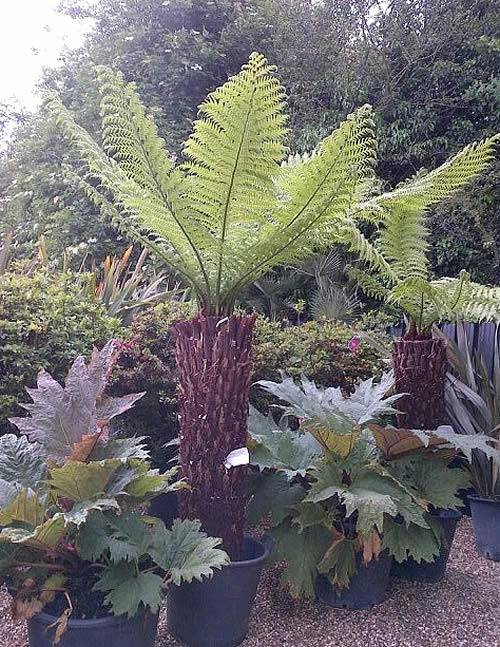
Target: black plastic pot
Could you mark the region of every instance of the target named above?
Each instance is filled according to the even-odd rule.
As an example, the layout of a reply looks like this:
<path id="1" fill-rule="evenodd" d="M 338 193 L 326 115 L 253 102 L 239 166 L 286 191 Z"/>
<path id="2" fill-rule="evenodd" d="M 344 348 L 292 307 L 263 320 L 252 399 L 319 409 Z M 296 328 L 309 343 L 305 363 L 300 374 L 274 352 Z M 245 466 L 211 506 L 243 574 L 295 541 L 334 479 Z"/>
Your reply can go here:
<path id="1" fill-rule="evenodd" d="M 152 500 L 149 509 L 149 514 L 162 520 L 165 524 L 167 528 L 171 528 L 174 519 L 178 517 L 178 503 L 177 494 L 173 491 L 168 493 L 162 494 Z"/>
<path id="2" fill-rule="evenodd" d="M 220 571 L 216 571 L 212 578 L 170 587 L 167 594 L 167 620 L 169 629 L 176 639 L 192 647 L 234 647 L 243 641 L 248 631 L 249 615 L 254 602 L 257 587 L 263 565 L 269 554 L 268 547 L 250 538 L 245 538 L 243 548 L 244 560 L 231 563 Z"/>
<path id="3" fill-rule="evenodd" d="M 104 618 L 89 620 L 69 620 L 67 630 L 57 647 L 154 647 L 157 630 L 158 616 L 143 612 L 130 619 L 124 616 L 108 616 Z M 53 647 L 53 641 L 55 633 L 55 627 L 49 629 L 49 626 L 56 622 L 57 618 L 51 615 L 41 612 L 28 621 L 29 647 Z"/>
<path id="4" fill-rule="evenodd" d="M 495 561 L 500 561 L 500 500 L 474 496 L 470 496 L 470 502 L 477 550 L 483 556 L 488 559 Z"/>
<path id="5" fill-rule="evenodd" d="M 391 570 L 391 575 L 404 579 L 413 581 L 430 582 L 437 582 L 443 579 L 445 573 L 451 547 L 454 537 L 457 524 L 462 515 L 461 513 L 453 510 L 440 510 L 439 512 L 433 513 L 433 517 L 438 519 L 443 528 L 444 533 L 444 537 L 439 556 L 432 562 L 417 562 L 411 557 L 401 563 L 394 561 Z"/>
<path id="6" fill-rule="evenodd" d="M 351 578 L 348 589 L 336 590 L 324 575 L 317 576 L 315 586 L 316 597 L 319 601 L 331 607 L 358 610 L 368 609 L 384 601 L 390 577 L 390 572 L 392 559 L 384 552 L 377 558 L 364 565 L 360 554 L 357 558 L 358 572 Z"/>

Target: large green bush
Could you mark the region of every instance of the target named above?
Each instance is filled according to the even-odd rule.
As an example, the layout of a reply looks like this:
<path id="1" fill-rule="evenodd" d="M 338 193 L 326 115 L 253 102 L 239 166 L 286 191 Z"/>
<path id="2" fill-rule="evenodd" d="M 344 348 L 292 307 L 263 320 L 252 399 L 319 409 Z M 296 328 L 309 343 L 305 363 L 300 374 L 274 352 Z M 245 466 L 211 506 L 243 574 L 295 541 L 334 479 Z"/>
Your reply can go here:
<path id="1" fill-rule="evenodd" d="M 149 435 L 154 461 L 162 467 L 171 456 L 173 450 L 166 450 L 163 445 L 176 436 L 178 431 L 176 390 L 177 384 L 173 341 L 170 330 L 173 322 L 190 316 L 193 307 L 187 303 L 167 302 L 149 309 L 138 315 L 132 325 L 128 341 L 124 343 L 112 380 L 112 393 L 116 395 L 129 392 L 146 391 L 146 396 L 129 412 L 120 418 L 121 428 L 129 435 Z M 348 343 L 357 334 L 354 328 L 335 323 L 311 321 L 303 325 L 283 328 L 277 323 L 258 317 L 254 340 L 254 369 L 253 380 L 268 379 L 277 380 L 280 368 L 296 378 L 303 373 L 321 385 L 339 386 L 349 393 L 357 382 L 381 371 L 383 363 L 379 355 L 369 344 L 362 342 L 355 351 L 349 350 Z M 254 386 L 251 392 L 252 404 L 266 410 L 270 398 Z"/>
<path id="2" fill-rule="evenodd" d="M 111 338 L 122 336 L 122 331 L 117 320 L 108 316 L 102 306 L 81 295 L 81 281 L 77 283 L 68 275 L 54 277 L 44 273 L 28 276 L 9 273 L 0 276 L 0 434 L 12 430 L 8 417 L 22 413 L 16 402 L 29 400 L 24 387 L 34 386 L 37 373 L 42 368 L 47 370 L 57 379 L 62 379 L 66 373 L 68 366 L 78 354 L 87 355 L 93 345 L 101 345 Z"/>

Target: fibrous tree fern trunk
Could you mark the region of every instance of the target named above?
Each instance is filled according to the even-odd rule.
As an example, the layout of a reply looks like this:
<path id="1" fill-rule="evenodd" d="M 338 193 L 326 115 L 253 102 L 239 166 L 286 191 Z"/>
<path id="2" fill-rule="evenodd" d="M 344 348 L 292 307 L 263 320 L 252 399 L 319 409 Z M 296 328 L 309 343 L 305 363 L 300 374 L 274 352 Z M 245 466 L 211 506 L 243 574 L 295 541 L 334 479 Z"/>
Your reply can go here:
<path id="1" fill-rule="evenodd" d="M 200 518 L 205 532 L 223 539 L 225 549 L 233 560 L 239 559 L 243 534 L 246 466 L 226 468 L 224 464 L 228 454 L 235 449 L 246 447 L 248 407 L 251 367 L 252 336 L 255 316 L 233 316 L 226 317 L 206 316 L 200 314 L 191 321 L 181 322 L 175 325 L 176 359 L 179 374 L 180 420 L 181 435 L 180 458 L 182 476 L 186 478 L 191 489 L 179 495 L 180 513 L 185 518 Z"/>
<path id="2" fill-rule="evenodd" d="M 398 417 L 398 423 L 400 427 L 420 429 L 435 429 L 440 425 L 446 422 L 445 405 L 445 383 L 447 368 L 446 343 L 441 339 L 428 337 L 421 335 L 418 339 L 404 338 L 394 343 L 392 354 L 395 378 L 395 388 L 397 393 L 403 393 L 407 394 L 397 402 L 397 409 L 402 412 Z"/>

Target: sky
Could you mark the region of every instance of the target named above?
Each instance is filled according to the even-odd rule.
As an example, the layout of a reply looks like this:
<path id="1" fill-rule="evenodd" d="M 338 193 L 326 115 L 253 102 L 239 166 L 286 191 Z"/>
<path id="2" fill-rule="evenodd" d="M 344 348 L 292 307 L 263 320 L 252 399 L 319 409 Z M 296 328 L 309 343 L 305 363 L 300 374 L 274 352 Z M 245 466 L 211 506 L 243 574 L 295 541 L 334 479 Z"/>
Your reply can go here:
<path id="1" fill-rule="evenodd" d="M 58 55 L 64 46 L 76 47 L 82 42 L 85 31 L 89 25 L 59 14 L 55 11 L 60 0 L 0 0 L 0 101 L 12 99 L 28 108 L 36 107 L 38 100 L 34 91 L 35 84 L 40 75 L 43 66 L 57 64 Z"/>

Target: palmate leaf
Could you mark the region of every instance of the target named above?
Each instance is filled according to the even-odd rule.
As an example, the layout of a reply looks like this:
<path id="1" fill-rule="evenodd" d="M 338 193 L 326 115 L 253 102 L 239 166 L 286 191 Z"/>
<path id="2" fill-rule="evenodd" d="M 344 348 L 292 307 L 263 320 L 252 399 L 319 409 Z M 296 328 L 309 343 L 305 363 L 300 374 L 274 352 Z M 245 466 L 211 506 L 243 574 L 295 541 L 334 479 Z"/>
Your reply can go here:
<path id="1" fill-rule="evenodd" d="M 106 443 L 97 443 L 90 456 L 90 460 L 95 461 L 100 461 L 108 459 L 118 459 L 122 461 L 127 461 L 131 459 L 145 460 L 149 460 L 149 452 L 145 443 L 146 437 L 139 437 L 121 438 L 112 436 Z"/>
<path id="2" fill-rule="evenodd" d="M 103 394 L 115 357 L 115 344 L 112 339 L 99 351 L 94 348 L 90 362 L 87 366 L 83 357 L 77 357 L 70 368 L 63 387 L 46 372 L 41 370 L 37 378 L 37 389 L 26 389 L 33 402 L 20 405 L 29 412 L 30 417 L 9 419 L 32 441 L 40 444 L 48 457 L 57 461 L 63 461 L 73 454 L 76 445 L 80 445 L 79 449 L 85 449 L 81 444 L 83 439 L 92 437 L 96 440 L 101 429 L 114 417 L 129 409 L 144 393 L 130 394 L 116 399 Z"/>
<path id="3" fill-rule="evenodd" d="M 110 606 L 115 616 L 126 615 L 131 618 L 136 615 L 141 605 L 155 614 L 161 604 L 163 581 L 162 577 L 152 572 L 138 572 L 134 564 L 127 562 L 118 562 L 120 563 L 108 565 L 94 586 L 94 590 L 106 592 L 105 603 Z"/>
<path id="4" fill-rule="evenodd" d="M 136 514 L 128 513 L 120 515 L 112 512 L 93 511 L 79 533 L 77 546 L 79 554 L 86 561 L 97 561 L 104 557 L 116 563 L 123 561 L 130 561 L 139 559 L 143 554 L 147 552 L 152 540 L 153 532 L 151 526 L 147 525 L 142 517 Z"/>
<path id="5" fill-rule="evenodd" d="M 66 533 L 66 525 L 62 514 L 57 514 L 32 530 L 23 528 L 9 527 L 3 529 L 0 534 L 0 542 L 9 542 L 15 544 L 21 544 L 27 546 L 43 546 L 47 548 L 54 548 L 62 539 Z"/>
<path id="6" fill-rule="evenodd" d="M 272 416 L 265 416 L 252 407 L 250 411 L 248 426 L 249 433 L 254 441 L 250 447 L 250 462 L 261 469 L 272 468 L 281 471 L 290 479 L 298 474 L 304 476 L 306 472 L 321 453 L 321 447 L 310 435 L 289 429 L 280 430 L 274 422 Z"/>
<path id="7" fill-rule="evenodd" d="M 285 517 L 290 514 L 290 508 L 303 499 L 306 491 L 298 484 L 291 484 L 285 474 L 266 471 L 267 472 L 250 474 L 248 481 L 249 489 L 249 496 L 246 513 L 246 517 L 249 523 L 254 524 L 269 516 L 272 523 L 277 525 L 282 522 Z"/>
<path id="8" fill-rule="evenodd" d="M 384 534 L 382 538 L 382 548 L 387 549 L 389 553 L 397 562 L 401 563 L 409 557 L 411 557 L 418 563 L 423 561 L 432 563 L 439 554 L 441 545 L 443 538 L 441 526 L 428 515 L 427 520 L 427 528 L 413 524 L 407 525 L 399 523 L 391 519 L 387 519 L 384 528 Z"/>
<path id="9" fill-rule="evenodd" d="M 318 572 L 327 576 L 333 586 L 338 589 L 348 588 L 351 577 L 357 573 L 356 555 L 359 550 L 359 546 L 356 540 L 349 539 L 342 535 L 338 537 L 335 536 L 331 544 L 326 551 L 323 557 L 317 566 Z"/>
<path id="10" fill-rule="evenodd" d="M 114 475 L 121 466 L 121 461 L 113 459 L 100 462 L 84 463 L 74 461 L 66 463 L 63 467 L 58 468 L 54 468 L 49 471 L 49 483 L 53 498 L 64 497 L 68 498 L 74 501 L 82 501 L 98 497 L 106 492 L 106 488 L 111 481 Z"/>
<path id="11" fill-rule="evenodd" d="M 0 439 L 0 479 L 27 488 L 34 490 L 40 489 L 42 480 L 44 479 L 46 470 L 46 459 L 41 446 L 35 443 L 30 443 L 25 436 L 18 437 L 12 434 L 5 434 Z"/>
<path id="12" fill-rule="evenodd" d="M 448 444 L 463 453 L 470 463 L 472 460 L 472 455 L 474 451 L 482 452 L 486 457 L 491 459 L 495 462 L 500 463 L 500 450 L 496 448 L 494 438 L 485 434 L 478 434 L 470 435 L 458 434 L 453 431 L 453 428 L 447 425 L 441 425 L 434 431 L 424 432 L 427 437 L 431 439 L 436 438 L 442 439 Z"/>
<path id="13" fill-rule="evenodd" d="M 275 541 L 272 556 L 277 561 L 286 560 L 286 566 L 282 575 L 282 582 L 288 587 L 292 597 L 314 597 L 314 583 L 318 574 L 317 567 L 332 541 L 332 531 L 320 525 L 311 526 L 302 531 L 288 519 L 273 529 L 270 533 Z"/>
<path id="14" fill-rule="evenodd" d="M 45 517 L 47 507 L 46 502 L 40 499 L 35 492 L 29 489 L 25 489 L 20 491 L 14 499 L 6 506 L 0 508 L 0 526 L 6 526 L 17 523 L 24 524 L 35 528 L 42 523 Z"/>
<path id="15" fill-rule="evenodd" d="M 417 493 L 404 483 L 403 479 L 400 484 L 397 479 L 387 475 L 376 465 L 359 465 L 357 469 L 351 473 L 351 485 L 346 485 L 343 478 L 344 472 L 341 464 L 326 461 L 318 465 L 315 475 L 315 479 L 305 500 L 316 503 L 327 501 L 333 497 L 337 497 L 340 503 L 345 506 L 345 515 L 348 519 L 356 512 L 356 531 L 363 538 L 368 537 L 375 528 L 382 535 L 387 517 L 395 517 L 400 514 L 407 524 L 414 523 L 423 527 L 427 526 L 423 514 L 425 510 L 425 505 L 417 500 Z"/>
<path id="16" fill-rule="evenodd" d="M 452 509 L 459 509 L 463 504 L 462 500 L 457 497 L 458 490 L 467 488 L 470 483 L 470 478 L 466 471 L 461 469 L 448 467 L 448 461 L 444 461 L 437 458 L 433 459 L 419 456 L 408 456 L 388 462 L 385 468 L 390 473 L 420 500 L 432 504 L 435 508 Z"/>
<path id="17" fill-rule="evenodd" d="M 173 584 L 178 585 L 183 581 L 190 582 L 194 579 L 201 581 L 205 577 L 210 577 L 215 569 L 219 569 L 229 563 L 229 556 L 219 548 L 223 540 L 213 537 L 209 537 L 202 531 L 200 522 L 196 520 L 183 520 L 175 519 L 170 530 L 165 528 L 164 524 L 157 524 L 153 543 L 150 553 L 152 557 L 159 566 L 168 573 Z"/>

